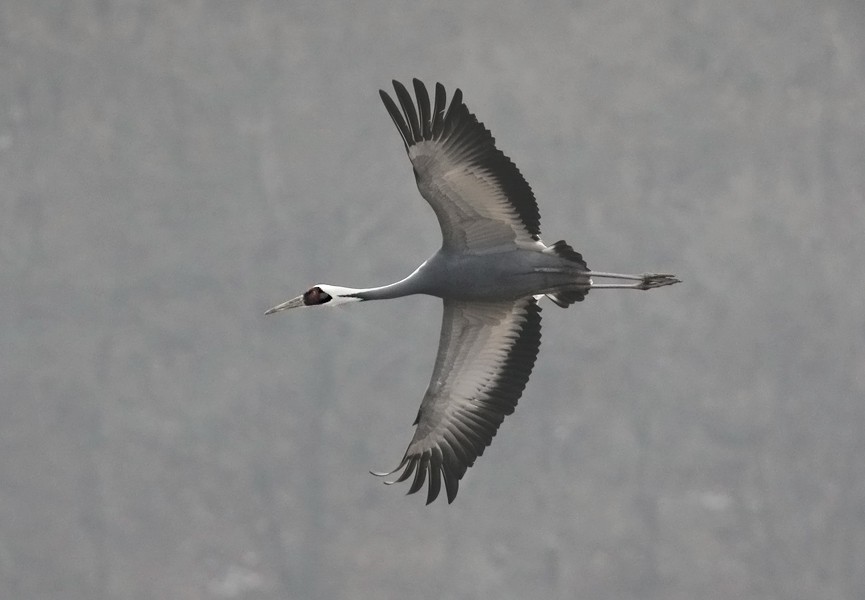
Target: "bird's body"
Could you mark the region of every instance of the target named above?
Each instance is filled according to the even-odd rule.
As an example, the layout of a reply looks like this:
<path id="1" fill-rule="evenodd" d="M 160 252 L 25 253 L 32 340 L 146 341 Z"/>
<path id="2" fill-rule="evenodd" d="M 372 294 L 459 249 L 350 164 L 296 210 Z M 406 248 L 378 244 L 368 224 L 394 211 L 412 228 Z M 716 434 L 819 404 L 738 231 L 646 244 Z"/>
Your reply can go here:
<path id="1" fill-rule="evenodd" d="M 464 105 L 458 89 L 446 111 L 445 89 L 438 83 L 433 105 L 422 82 L 414 80 L 417 109 L 405 87 L 393 82 L 402 112 L 383 90 L 380 95 L 404 141 L 420 192 L 435 211 L 442 231 L 443 247 L 405 279 L 382 287 L 358 289 L 319 284 L 299 296 L 270 309 L 267 314 L 294 307 L 339 304 L 425 294 L 442 298 L 444 306 L 439 349 L 433 374 L 417 416 L 415 434 L 399 466 L 386 476 L 402 470 L 397 482 L 415 475 L 409 493 L 417 492 L 429 479 L 428 504 L 436 498 L 444 481 L 449 503 L 456 497 L 460 478 L 490 443 L 505 416 L 513 412 L 534 365 L 540 342 L 540 309 L 537 301 L 545 296 L 563 308 L 584 299 L 589 290 L 601 288 L 650 289 L 679 282 L 670 274 L 630 275 L 590 271 L 580 254 L 562 241 L 547 246 L 540 238 L 540 216 L 530 188 L 512 162 L 496 148 L 492 137 Z M 593 276 L 630 282 L 604 284 L 594 283 Z"/>
<path id="2" fill-rule="evenodd" d="M 588 286 L 588 277 L 585 266 L 551 252 L 542 250 L 545 246 L 538 244 L 530 248 L 506 247 L 481 255 L 461 254 L 443 250 L 438 251 L 407 278 L 392 285 L 376 288 L 371 292 L 359 292 L 358 296 L 363 300 L 396 298 L 414 294 L 424 294 L 437 297 L 469 301 L 495 301 L 541 294 L 577 285 L 583 290 Z"/>

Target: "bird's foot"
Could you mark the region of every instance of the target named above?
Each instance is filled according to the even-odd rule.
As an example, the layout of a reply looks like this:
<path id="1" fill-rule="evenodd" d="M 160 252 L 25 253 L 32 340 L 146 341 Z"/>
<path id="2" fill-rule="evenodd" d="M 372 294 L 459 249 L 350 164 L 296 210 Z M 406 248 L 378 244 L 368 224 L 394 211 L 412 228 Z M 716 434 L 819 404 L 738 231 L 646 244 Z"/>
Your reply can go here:
<path id="1" fill-rule="evenodd" d="M 678 283 L 681 281 L 672 274 L 666 274 L 647 273 L 643 274 L 640 282 L 636 287 L 642 290 L 647 290 L 674 284 Z"/>

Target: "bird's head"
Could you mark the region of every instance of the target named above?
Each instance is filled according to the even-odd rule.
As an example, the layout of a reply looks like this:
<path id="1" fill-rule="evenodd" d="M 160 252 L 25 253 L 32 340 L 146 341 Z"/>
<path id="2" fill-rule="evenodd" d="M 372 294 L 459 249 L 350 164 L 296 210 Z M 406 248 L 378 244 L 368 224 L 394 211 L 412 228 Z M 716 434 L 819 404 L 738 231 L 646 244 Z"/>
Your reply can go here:
<path id="1" fill-rule="evenodd" d="M 325 284 L 316 284 L 301 295 L 273 307 L 266 311 L 265 316 L 270 314 L 297 307 L 322 305 L 331 306 L 335 306 L 351 302 L 358 302 L 363 299 L 356 295 L 357 290 Z"/>

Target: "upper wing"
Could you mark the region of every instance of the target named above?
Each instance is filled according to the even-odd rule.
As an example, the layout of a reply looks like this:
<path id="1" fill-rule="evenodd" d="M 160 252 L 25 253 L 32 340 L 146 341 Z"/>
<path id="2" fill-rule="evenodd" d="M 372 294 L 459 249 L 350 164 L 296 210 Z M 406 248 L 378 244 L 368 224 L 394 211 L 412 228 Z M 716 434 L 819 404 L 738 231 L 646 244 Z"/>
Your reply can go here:
<path id="1" fill-rule="evenodd" d="M 539 211 L 531 189 L 513 162 L 494 146 L 494 138 L 462 102 L 462 92 L 457 88 L 447 112 L 445 88 L 437 82 L 434 104 L 431 111 L 429 95 L 423 83 L 414 78 L 413 82 L 418 106 L 416 110 L 408 90 L 396 80 L 393 84 L 402 112 L 386 92 L 381 90 L 380 95 L 404 142 L 413 167 L 419 190 L 437 214 L 443 237 L 443 247 L 463 251 L 475 251 L 494 246 L 517 242 L 528 244 L 539 239 L 540 231 Z"/>
<path id="2" fill-rule="evenodd" d="M 421 404 L 415 423 L 417 429 L 400 464 L 389 475 L 405 468 L 396 481 L 403 481 L 415 474 L 409 493 L 419 491 L 429 473 L 428 504 L 438 496 L 443 476 L 449 503 L 453 501 L 457 493 L 460 479 L 490 443 L 505 416 L 512 413 L 531 373 L 540 345 L 540 309 L 532 297 L 512 302 L 475 303 L 445 300 L 439 349 L 431 381 Z"/>

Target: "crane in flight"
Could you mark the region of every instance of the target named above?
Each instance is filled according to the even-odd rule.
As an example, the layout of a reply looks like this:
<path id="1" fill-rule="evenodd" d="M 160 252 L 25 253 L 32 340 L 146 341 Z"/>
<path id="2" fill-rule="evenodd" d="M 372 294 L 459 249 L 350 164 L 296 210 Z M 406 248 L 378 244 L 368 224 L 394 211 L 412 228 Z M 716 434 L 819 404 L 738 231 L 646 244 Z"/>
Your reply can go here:
<path id="1" fill-rule="evenodd" d="M 438 497 L 443 480 L 449 504 L 456 498 L 460 479 L 490 444 L 505 416 L 512 413 L 529 379 L 540 346 L 540 301 L 544 296 L 563 309 L 582 300 L 593 289 L 623 289 L 648 290 L 680 282 L 673 274 L 618 274 L 590 270 L 580 254 L 562 240 L 548 246 L 541 240 L 539 211 L 531 189 L 513 162 L 496 147 L 493 136 L 464 104 L 459 88 L 447 107 L 445 88 L 437 83 L 433 103 L 422 81 L 413 79 L 417 106 L 406 88 L 395 80 L 393 84 L 399 105 L 382 89 L 379 93 L 404 143 L 419 190 L 438 218 L 443 240 L 441 248 L 407 277 L 388 286 L 359 289 L 318 283 L 297 297 L 269 309 L 266 314 L 304 306 L 330 306 L 424 294 L 443 299 L 442 328 L 433 373 L 414 423 L 416 429 L 402 461 L 392 472 L 373 474 L 387 478 L 403 470 L 390 484 L 404 481 L 414 475 L 408 494 L 417 493 L 428 479 L 427 505 Z"/>

